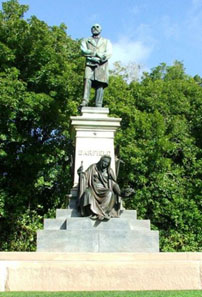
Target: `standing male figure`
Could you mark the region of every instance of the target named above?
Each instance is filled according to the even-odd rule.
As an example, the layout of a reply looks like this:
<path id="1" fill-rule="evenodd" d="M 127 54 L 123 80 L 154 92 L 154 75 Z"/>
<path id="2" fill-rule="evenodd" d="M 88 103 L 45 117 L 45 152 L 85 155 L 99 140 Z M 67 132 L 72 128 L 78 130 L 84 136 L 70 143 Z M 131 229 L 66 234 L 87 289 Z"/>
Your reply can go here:
<path id="1" fill-rule="evenodd" d="M 91 27 L 92 37 L 88 38 L 82 40 L 81 47 L 82 54 L 86 57 L 85 77 L 84 86 L 84 93 L 83 100 L 80 106 L 87 106 L 89 100 L 91 87 L 95 88 L 96 92 L 95 99 L 95 103 L 96 107 L 102 107 L 103 99 L 104 88 L 108 86 L 108 81 L 109 77 L 108 70 L 108 60 L 112 54 L 112 47 L 110 41 L 100 36 L 102 29 L 99 24 L 96 24 Z"/>

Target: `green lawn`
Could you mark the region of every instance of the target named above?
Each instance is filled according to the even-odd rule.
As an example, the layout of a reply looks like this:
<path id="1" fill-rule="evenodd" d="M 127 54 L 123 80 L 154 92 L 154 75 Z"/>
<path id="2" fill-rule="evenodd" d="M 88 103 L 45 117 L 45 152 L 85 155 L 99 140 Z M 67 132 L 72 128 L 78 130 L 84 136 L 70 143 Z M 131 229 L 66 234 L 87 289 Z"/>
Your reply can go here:
<path id="1" fill-rule="evenodd" d="M 110 291 L 103 292 L 105 291 L 97 292 L 0 292 L 0 297 L 202 297 L 202 291 L 193 291 L 189 290 L 191 291 L 135 291 L 137 292 L 131 291 Z"/>

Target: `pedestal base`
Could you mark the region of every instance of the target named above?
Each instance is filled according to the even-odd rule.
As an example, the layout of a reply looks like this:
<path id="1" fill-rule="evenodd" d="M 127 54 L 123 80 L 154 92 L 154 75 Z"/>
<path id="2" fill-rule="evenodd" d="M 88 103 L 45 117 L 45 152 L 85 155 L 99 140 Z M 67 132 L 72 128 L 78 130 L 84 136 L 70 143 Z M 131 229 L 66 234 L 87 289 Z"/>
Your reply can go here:
<path id="1" fill-rule="evenodd" d="M 87 253 L 83 254 L 65 253 L 26 253 L 16 252 L 4 253 L 0 253 L 0 291 L 111 291 L 109 290 L 122 291 L 151 290 L 202 290 L 202 280 L 200 274 L 202 275 L 202 253 L 156 253 L 152 254 L 144 253 L 140 254 L 136 253 L 110 253 L 106 254 L 100 253 Z"/>
<path id="2" fill-rule="evenodd" d="M 79 215 L 75 209 L 62 209 L 56 211 L 56 219 L 44 219 L 44 230 L 39 230 L 37 233 L 37 251 L 42 252 L 92 252 L 96 253 L 109 252 L 109 253 L 116 252 L 159 252 L 159 235 L 158 231 L 150 231 L 150 220 L 136 220 L 136 210 L 124 210 L 120 218 L 113 218 L 108 221 L 93 221 L 87 217 L 79 217 Z"/>

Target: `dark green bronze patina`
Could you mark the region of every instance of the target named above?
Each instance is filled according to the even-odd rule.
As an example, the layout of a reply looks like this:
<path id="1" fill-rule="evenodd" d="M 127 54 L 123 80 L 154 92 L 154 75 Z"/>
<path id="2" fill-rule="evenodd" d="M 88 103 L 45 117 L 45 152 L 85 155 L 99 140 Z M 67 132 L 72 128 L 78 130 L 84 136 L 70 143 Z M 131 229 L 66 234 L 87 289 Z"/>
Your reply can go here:
<path id="1" fill-rule="evenodd" d="M 78 169 L 79 179 L 78 207 L 80 212 L 82 216 L 88 216 L 93 219 L 103 220 L 105 219 L 109 219 L 113 217 L 119 217 L 120 213 L 121 205 L 121 192 L 116 180 L 113 170 L 110 168 L 111 158 L 110 156 L 103 156 L 98 163 L 90 165 L 88 169 L 84 173 L 82 166 Z"/>
<path id="2" fill-rule="evenodd" d="M 103 98 L 104 88 L 108 86 L 108 81 L 109 77 L 108 70 L 108 60 L 112 54 L 112 47 L 110 41 L 100 36 L 102 29 L 99 24 L 96 24 L 91 27 L 92 36 L 88 38 L 82 40 L 81 47 L 82 54 L 86 57 L 85 77 L 84 84 L 84 91 L 83 100 L 80 106 L 87 106 L 89 101 L 91 87 L 95 88 L 96 92 L 95 99 L 95 103 L 96 107 L 102 107 L 103 102 Z"/>

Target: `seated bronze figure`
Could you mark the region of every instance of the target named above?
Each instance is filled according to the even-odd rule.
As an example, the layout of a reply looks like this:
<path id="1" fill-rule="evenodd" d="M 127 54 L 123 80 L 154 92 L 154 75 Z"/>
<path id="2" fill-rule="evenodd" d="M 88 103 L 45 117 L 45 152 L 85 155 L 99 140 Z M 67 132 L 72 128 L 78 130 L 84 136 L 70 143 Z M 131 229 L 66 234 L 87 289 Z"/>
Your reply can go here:
<path id="1" fill-rule="evenodd" d="M 96 219 L 101 220 L 119 217 L 120 213 L 121 205 L 121 192 L 119 187 L 116 181 L 115 175 L 112 169 L 110 168 L 111 158 L 110 156 L 102 156 L 98 163 L 90 165 L 88 169 L 84 173 L 82 166 L 78 169 L 79 178 L 78 201 L 78 208 L 82 216 L 88 216 L 92 219 Z"/>

